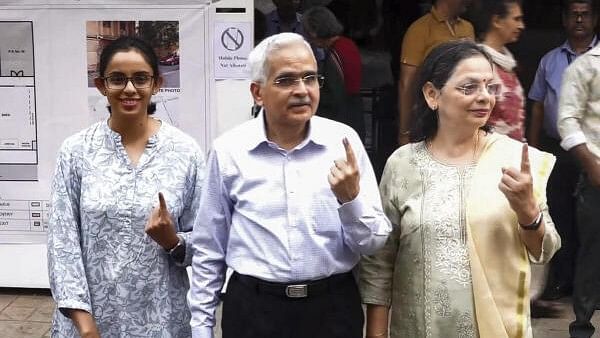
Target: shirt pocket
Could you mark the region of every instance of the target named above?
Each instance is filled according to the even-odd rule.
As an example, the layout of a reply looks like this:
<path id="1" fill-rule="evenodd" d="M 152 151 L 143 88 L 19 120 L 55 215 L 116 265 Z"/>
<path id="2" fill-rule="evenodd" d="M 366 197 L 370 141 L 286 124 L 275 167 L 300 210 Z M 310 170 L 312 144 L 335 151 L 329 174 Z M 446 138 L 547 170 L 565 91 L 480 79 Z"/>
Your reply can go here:
<path id="1" fill-rule="evenodd" d="M 337 235 L 341 233 L 341 223 L 338 211 L 340 205 L 332 191 L 329 189 L 322 189 L 318 196 L 313 196 L 310 203 L 311 223 L 312 230 L 317 234 L 330 235 L 336 234 Z"/>

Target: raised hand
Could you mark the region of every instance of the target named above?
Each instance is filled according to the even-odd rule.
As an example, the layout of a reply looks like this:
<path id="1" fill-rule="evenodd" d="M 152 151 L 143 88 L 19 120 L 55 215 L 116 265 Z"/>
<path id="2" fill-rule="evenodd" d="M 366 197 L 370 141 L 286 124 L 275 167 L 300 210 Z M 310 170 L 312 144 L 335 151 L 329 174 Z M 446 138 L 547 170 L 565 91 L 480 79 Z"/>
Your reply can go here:
<path id="1" fill-rule="evenodd" d="M 354 200 L 359 193 L 360 189 L 360 174 L 356 158 L 352 148 L 347 138 L 343 138 L 343 143 L 346 154 L 346 159 L 339 159 L 334 161 L 334 165 L 331 167 L 328 179 L 330 186 L 339 203 L 344 203 Z"/>
<path id="2" fill-rule="evenodd" d="M 157 243 L 166 250 L 169 250 L 176 246 L 179 241 L 170 212 L 168 210 L 163 194 L 159 192 L 158 196 L 159 198 L 159 208 L 154 208 L 149 218 L 144 231 Z"/>
<path id="3" fill-rule="evenodd" d="M 522 154 L 520 170 L 513 168 L 502 168 L 503 175 L 499 184 L 499 188 L 503 193 L 507 199 L 511 207 L 517 215 L 520 224 L 531 224 L 536 218 L 540 211 L 536 203 L 533 193 L 533 180 L 531 174 L 531 170 L 528 152 L 528 145 L 524 143 L 522 149 Z"/>

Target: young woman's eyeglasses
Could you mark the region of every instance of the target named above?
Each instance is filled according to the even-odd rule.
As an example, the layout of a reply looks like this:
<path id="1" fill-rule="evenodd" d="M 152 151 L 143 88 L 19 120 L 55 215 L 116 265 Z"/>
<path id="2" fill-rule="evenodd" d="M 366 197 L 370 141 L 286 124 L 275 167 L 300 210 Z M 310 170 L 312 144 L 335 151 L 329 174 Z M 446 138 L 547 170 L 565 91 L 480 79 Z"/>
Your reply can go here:
<path id="1" fill-rule="evenodd" d="M 287 76 L 278 77 L 272 82 L 275 86 L 283 88 L 291 88 L 295 87 L 299 85 L 301 80 L 305 86 L 313 86 L 317 85 L 321 88 L 324 82 L 324 76 L 317 74 L 310 74 L 299 77 Z"/>
<path id="2" fill-rule="evenodd" d="M 501 83 L 476 84 L 478 83 L 468 83 L 461 86 L 454 87 L 462 92 L 465 96 L 469 96 L 482 93 L 484 88 L 489 95 L 496 96 L 500 95 L 501 89 Z"/>
<path id="3" fill-rule="evenodd" d="M 153 82 L 154 77 L 150 75 L 143 73 L 139 74 L 135 74 L 131 77 L 127 77 L 123 74 L 118 73 L 102 78 L 105 80 L 106 86 L 110 89 L 117 90 L 121 90 L 125 88 L 130 81 L 136 89 L 145 89 L 151 87 Z"/>

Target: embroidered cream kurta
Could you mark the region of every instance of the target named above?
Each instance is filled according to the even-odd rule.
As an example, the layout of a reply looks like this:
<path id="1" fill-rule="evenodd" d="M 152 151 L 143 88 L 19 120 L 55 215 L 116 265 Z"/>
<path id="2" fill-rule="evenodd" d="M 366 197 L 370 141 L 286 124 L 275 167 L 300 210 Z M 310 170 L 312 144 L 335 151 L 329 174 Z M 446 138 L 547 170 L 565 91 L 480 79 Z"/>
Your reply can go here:
<path id="1" fill-rule="evenodd" d="M 526 252 L 518 237 L 518 225 L 515 214 L 504 205 L 508 203 L 498 197 L 499 190 L 486 195 L 497 201 L 488 199 L 480 184 L 482 177 L 496 188 L 484 187 L 488 190 L 496 189 L 501 176 L 501 170 L 491 169 L 487 162 L 500 166 L 517 166 L 520 160 L 519 143 L 499 134 L 489 134 L 479 163 L 465 166 L 452 166 L 443 164 L 431 156 L 423 142 L 407 145 L 397 150 L 388 160 L 380 186 L 384 208 L 394 227 L 385 247 L 375 255 L 362 257 L 360 284 L 364 303 L 391 306 L 390 337 L 531 337 L 527 294 L 511 284 L 482 281 L 480 277 L 493 274 L 481 267 L 486 265 L 487 252 L 477 252 L 483 243 L 474 243 L 473 237 L 481 238 L 481 233 L 497 234 L 502 242 L 504 230 L 510 238 L 499 245 L 509 248 L 516 245 L 515 252 L 496 252 L 499 256 L 516 257 L 518 267 L 507 266 L 508 278 L 523 286 L 529 283 L 529 267 Z M 554 160 L 549 155 L 531 149 L 535 191 L 546 221 L 542 256 L 537 259 L 528 257 L 537 262 L 546 262 L 560 246 L 560 240 L 549 216 L 544 198 L 538 196 L 545 184 Z M 515 308 L 507 315 L 503 304 L 496 304 L 495 296 L 509 299 L 508 304 Z M 509 151 L 507 158 L 499 160 L 493 155 L 497 149 Z M 522 267 L 522 261 L 527 271 L 521 276 L 517 270 Z M 506 223 L 510 223 L 507 228 L 496 227 L 497 222 Z M 515 317 L 521 318 L 521 323 L 513 325 Z M 491 305 L 481 305 L 482 298 Z M 481 214 L 490 218 L 482 222 Z M 486 211 L 486 202 L 493 209 Z M 482 289 L 489 293 L 482 297 Z M 483 174 L 480 169 L 492 171 Z M 478 201 L 473 201 L 472 196 L 477 196 Z M 475 211 L 469 208 L 478 205 Z M 490 299 L 484 298 L 491 293 Z"/>

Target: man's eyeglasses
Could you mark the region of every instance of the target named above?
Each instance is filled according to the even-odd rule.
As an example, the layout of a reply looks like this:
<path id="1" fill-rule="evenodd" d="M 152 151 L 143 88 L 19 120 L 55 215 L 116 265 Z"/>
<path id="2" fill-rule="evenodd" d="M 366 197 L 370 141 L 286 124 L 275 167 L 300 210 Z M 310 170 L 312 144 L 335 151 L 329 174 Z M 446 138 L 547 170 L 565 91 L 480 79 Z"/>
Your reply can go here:
<path id="1" fill-rule="evenodd" d="M 482 85 L 475 83 L 468 83 L 462 86 L 454 87 L 462 92 L 466 96 L 470 96 L 476 94 L 482 93 L 484 87 L 489 95 L 496 96 L 500 95 L 501 89 L 501 83 L 496 83 L 482 84 Z"/>
<path id="2" fill-rule="evenodd" d="M 303 85 L 312 87 L 317 85 L 321 88 L 324 82 L 324 76 L 317 74 L 310 74 L 300 77 L 285 76 L 276 78 L 273 82 L 273 84 L 279 87 L 284 88 L 291 88 L 295 87 L 300 84 L 300 80 L 305 84 Z"/>
<path id="3" fill-rule="evenodd" d="M 583 20 L 588 20 L 592 18 L 592 14 L 593 13 L 585 11 L 587 12 L 568 12 L 567 15 L 568 18 L 573 20 L 577 20 L 581 18 Z"/>
<path id="4" fill-rule="evenodd" d="M 127 77 L 123 74 L 113 74 L 104 78 L 106 85 L 109 89 L 117 90 L 121 90 L 126 87 L 128 82 L 130 81 L 136 89 L 145 89 L 151 87 L 153 82 L 154 77 L 147 74 L 142 73 L 140 74 L 135 74 L 131 77 Z"/>

